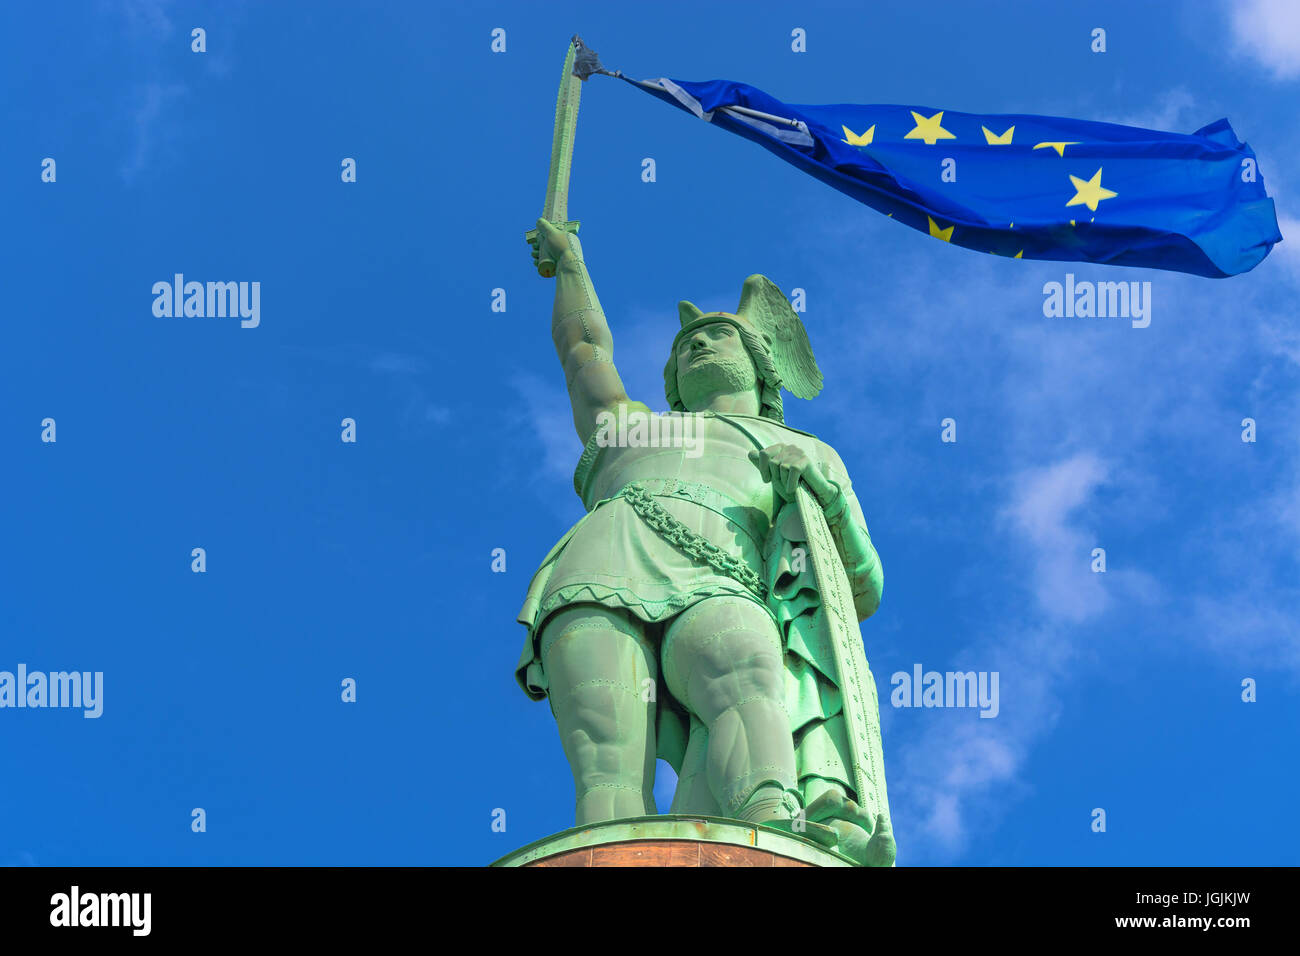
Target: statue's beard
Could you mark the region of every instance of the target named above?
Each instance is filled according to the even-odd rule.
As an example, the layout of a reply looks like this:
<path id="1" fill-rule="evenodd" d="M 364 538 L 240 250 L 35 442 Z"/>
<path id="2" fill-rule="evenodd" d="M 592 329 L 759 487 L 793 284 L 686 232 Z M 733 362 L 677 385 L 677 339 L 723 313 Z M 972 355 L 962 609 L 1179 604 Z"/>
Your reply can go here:
<path id="1" fill-rule="evenodd" d="M 704 407 L 713 396 L 720 394 L 736 394 L 751 391 L 757 386 L 757 378 L 751 362 L 729 358 L 714 358 L 690 366 L 684 371 L 679 373 L 678 388 L 683 405 L 689 411 L 697 411 Z"/>

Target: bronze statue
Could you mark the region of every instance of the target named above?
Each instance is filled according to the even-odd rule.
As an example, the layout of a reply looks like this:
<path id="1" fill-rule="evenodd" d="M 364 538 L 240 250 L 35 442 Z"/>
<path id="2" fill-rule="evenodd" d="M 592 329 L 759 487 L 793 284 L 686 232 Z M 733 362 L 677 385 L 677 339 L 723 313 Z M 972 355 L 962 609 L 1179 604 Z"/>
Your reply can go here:
<path id="1" fill-rule="evenodd" d="M 665 368 L 666 414 L 628 398 L 613 360 L 613 342 L 575 233 L 539 219 L 533 260 L 548 262 L 556 280 L 552 333 L 567 383 L 575 426 L 585 444 L 574 485 L 589 512 L 551 551 L 532 580 L 519 620 L 529 630 L 516 676 L 529 697 L 549 699 L 575 780 L 578 824 L 656 813 L 652 789 L 657 756 L 680 773 L 671 812 L 727 817 L 801 833 L 862 864 L 892 865 L 895 854 L 881 758 L 876 693 L 856 626 L 878 607 L 884 576 L 840 456 L 818 438 L 785 425 L 781 388 L 810 399 L 823 382 L 802 324 L 783 293 L 763 275 L 747 278 L 736 313 L 704 312 L 689 302 L 679 302 L 680 324 Z"/>
<path id="2" fill-rule="evenodd" d="M 518 618 L 528 633 L 515 676 L 530 698 L 549 698 L 575 782 L 579 825 L 656 814 L 653 789 L 657 757 L 665 759 L 680 776 L 670 812 L 728 818 L 802 834 L 857 864 L 893 865 L 895 852 L 885 784 L 876 687 L 864 655 L 858 624 L 877 610 L 883 583 L 881 566 L 842 462 L 832 447 L 785 424 L 781 389 L 808 400 L 820 392 L 823 380 L 803 325 L 781 290 L 760 274 L 746 279 L 736 313 L 704 312 L 688 301 L 679 302 L 680 324 L 664 370 L 667 413 L 628 398 L 613 360 L 612 335 L 584 264 L 577 223 L 567 219 L 568 180 L 582 82 L 593 73 L 608 73 L 575 35 L 563 66 L 544 215 L 526 235 L 540 276 L 556 279 L 552 331 L 583 449 L 574 486 L 588 512 L 549 553 L 532 580 Z"/>

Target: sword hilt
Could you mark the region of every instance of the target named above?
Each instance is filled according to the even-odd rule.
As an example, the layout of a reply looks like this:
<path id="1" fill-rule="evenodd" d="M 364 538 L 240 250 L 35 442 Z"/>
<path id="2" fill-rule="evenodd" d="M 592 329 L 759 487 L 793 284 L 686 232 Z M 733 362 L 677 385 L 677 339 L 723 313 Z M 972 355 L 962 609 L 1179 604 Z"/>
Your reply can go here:
<path id="1" fill-rule="evenodd" d="M 539 274 L 544 278 L 553 278 L 556 271 L 556 262 L 548 258 L 540 258 L 540 237 L 539 230 L 535 228 L 526 232 L 525 238 L 532 249 L 533 258 Z M 581 223 L 577 220 L 553 224 L 557 228 L 567 233 L 577 234 Z"/>

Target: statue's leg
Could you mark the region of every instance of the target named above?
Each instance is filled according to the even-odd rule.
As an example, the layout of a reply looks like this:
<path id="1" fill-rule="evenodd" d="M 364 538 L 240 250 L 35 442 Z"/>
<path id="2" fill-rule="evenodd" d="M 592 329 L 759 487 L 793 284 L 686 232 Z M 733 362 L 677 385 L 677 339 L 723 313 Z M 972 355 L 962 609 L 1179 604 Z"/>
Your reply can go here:
<path id="1" fill-rule="evenodd" d="M 753 822 L 768 823 L 789 820 L 799 803 L 790 804 L 796 783 L 795 755 L 784 698 L 784 666 L 780 639 L 774 623 L 761 606 L 745 598 L 720 596 L 705 599 L 678 615 L 666 629 L 663 645 L 663 672 L 669 691 L 707 727 L 707 777 L 710 789 L 724 815 Z"/>
<path id="2" fill-rule="evenodd" d="M 655 766 L 654 695 L 645 690 L 657 676 L 656 652 L 646 639 L 644 624 L 630 614 L 593 604 L 577 604 L 555 614 L 545 624 L 540 641 L 541 657 L 549 685 L 548 696 L 575 782 L 577 825 L 656 813 L 653 792 Z"/>
<path id="3" fill-rule="evenodd" d="M 670 811 L 672 813 L 701 814 L 713 816 L 724 816 L 709 785 L 707 770 L 708 766 L 708 730 L 698 718 L 692 718 L 690 722 L 689 737 Z"/>

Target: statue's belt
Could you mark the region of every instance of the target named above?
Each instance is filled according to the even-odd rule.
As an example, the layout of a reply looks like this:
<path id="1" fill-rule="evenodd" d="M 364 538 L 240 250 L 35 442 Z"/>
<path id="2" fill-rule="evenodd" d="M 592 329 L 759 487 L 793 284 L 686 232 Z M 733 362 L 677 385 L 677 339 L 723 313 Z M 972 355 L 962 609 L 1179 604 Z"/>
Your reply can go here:
<path id="1" fill-rule="evenodd" d="M 718 547 L 686 526 L 655 501 L 655 497 L 670 497 L 691 501 L 718 514 L 743 532 L 761 549 L 767 523 L 766 516 L 757 508 L 741 506 L 709 486 L 700 483 L 675 479 L 649 479 L 630 482 L 611 498 L 624 498 L 649 527 L 667 542 L 693 559 L 737 581 L 766 603 L 767 589 L 755 571 L 743 560 Z"/>

